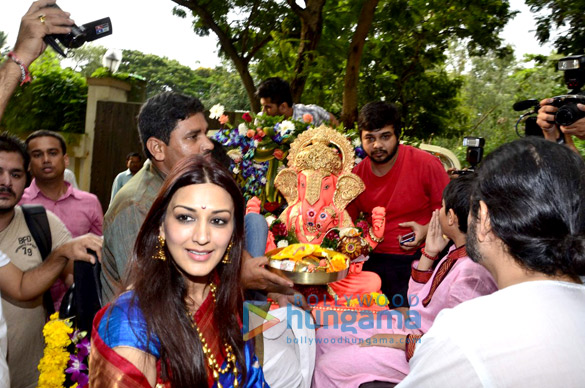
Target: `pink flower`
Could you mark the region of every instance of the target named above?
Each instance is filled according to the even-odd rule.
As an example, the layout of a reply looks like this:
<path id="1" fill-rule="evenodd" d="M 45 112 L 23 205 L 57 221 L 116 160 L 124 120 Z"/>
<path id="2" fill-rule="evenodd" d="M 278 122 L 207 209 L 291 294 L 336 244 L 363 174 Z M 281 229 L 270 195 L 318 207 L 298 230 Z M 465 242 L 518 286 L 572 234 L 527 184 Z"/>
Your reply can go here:
<path id="1" fill-rule="evenodd" d="M 229 117 L 226 115 L 224 114 L 220 116 L 218 120 L 221 125 L 223 125 L 229 122 Z"/>
<path id="2" fill-rule="evenodd" d="M 280 222 L 274 224 L 271 229 L 274 236 L 286 237 L 288 234 L 285 223 Z"/>
<path id="3" fill-rule="evenodd" d="M 340 237 L 338 231 L 334 230 L 332 230 L 328 232 L 325 237 L 326 238 L 330 240 L 334 240 L 334 241 L 339 239 Z"/>
<path id="4" fill-rule="evenodd" d="M 247 131 L 246 136 L 249 138 L 253 138 L 255 134 L 255 131 L 252 129 L 251 129 Z"/>
<path id="5" fill-rule="evenodd" d="M 363 230 L 361 231 L 367 232 L 369 228 L 369 227 L 368 223 L 364 220 L 360 220 L 362 221 L 357 222 L 356 227 L 360 228 Z"/>
<path id="6" fill-rule="evenodd" d="M 258 129 L 257 131 L 257 135 L 261 138 L 263 138 L 265 136 L 265 132 L 261 129 Z"/>
<path id="7" fill-rule="evenodd" d="M 248 122 L 248 123 L 252 121 L 252 118 L 250 114 L 248 113 L 250 112 L 246 112 L 242 115 L 242 119 L 247 122 Z"/>
<path id="8" fill-rule="evenodd" d="M 313 116 L 311 114 L 307 113 L 306 113 L 302 116 L 303 122 L 308 123 L 312 123 L 313 121 Z"/>

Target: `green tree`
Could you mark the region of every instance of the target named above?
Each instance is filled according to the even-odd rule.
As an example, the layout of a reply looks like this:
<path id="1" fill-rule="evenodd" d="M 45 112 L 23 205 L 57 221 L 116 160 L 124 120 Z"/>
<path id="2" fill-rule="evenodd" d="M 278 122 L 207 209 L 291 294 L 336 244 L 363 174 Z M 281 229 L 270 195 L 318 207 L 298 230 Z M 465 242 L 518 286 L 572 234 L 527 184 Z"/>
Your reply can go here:
<path id="1" fill-rule="evenodd" d="M 87 85 L 85 77 L 69 68 L 62 69 L 58 59 L 52 51 L 48 50 L 29 67 L 33 80 L 17 90 L 10 100 L 2 120 L 2 126 L 16 133 L 24 133 L 40 129 L 46 129 L 56 131 L 79 133 L 83 133 L 85 128 L 85 116 L 87 101 Z"/>
<path id="2" fill-rule="evenodd" d="M 105 47 L 92 44 L 85 44 L 85 45 L 74 50 L 70 50 L 68 55 L 67 62 L 71 64 L 71 68 L 75 71 L 79 72 L 86 77 L 90 77 L 98 68 L 102 67 L 102 59 L 107 50 Z"/>
<path id="3" fill-rule="evenodd" d="M 0 53 L 4 54 L 6 44 L 7 42 L 7 35 L 5 32 L 1 31 L 0 32 Z"/>
<path id="4" fill-rule="evenodd" d="M 240 77 L 254 111 L 259 111 L 260 106 L 255 94 L 255 86 L 250 70 L 250 65 L 253 60 L 260 58 L 267 43 L 272 40 L 272 32 L 280 29 L 281 24 L 290 12 L 289 8 L 280 2 L 256 0 L 251 1 L 239 0 L 220 1 L 186 0 L 173 0 L 174 2 L 191 10 L 194 17 L 194 31 L 201 36 L 207 36 L 212 31 L 218 38 L 220 46 L 219 54 L 231 61 Z M 174 13 L 182 18 L 186 16 L 185 11 L 176 7 Z"/>
<path id="5" fill-rule="evenodd" d="M 531 12 L 539 14 L 536 16 L 537 24 L 536 37 L 541 44 L 549 42 L 551 37 L 551 31 L 558 30 L 562 30 L 553 43 L 557 50 L 565 55 L 574 54 L 581 54 L 585 53 L 585 2 L 581 1 L 536 0 L 526 0 L 526 4 L 530 7 Z"/>
<path id="6" fill-rule="evenodd" d="M 518 63 L 511 52 L 502 58 L 492 54 L 479 57 L 469 57 L 463 52 L 456 50 L 450 54 L 450 76 L 462 78 L 463 84 L 458 97 L 461 103 L 458 109 L 459 121 L 454 124 L 461 127 L 460 135 L 450 136 L 441 135 L 430 139 L 431 143 L 450 149 L 455 152 L 464 166 L 466 148 L 461 145 L 462 135 L 479 136 L 486 140 L 485 153 L 486 155 L 499 146 L 524 135 L 524 121 L 518 122 L 518 134 L 515 129 L 520 116 L 531 111 L 515 112 L 512 107 L 515 102 L 530 99 L 540 100 L 549 96 L 566 93 L 567 90 L 563 83 L 562 74 L 554 70 L 559 54 L 548 57 L 537 55 L 527 55 Z M 464 62 L 470 68 L 466 71 L 462 70 Z M 581 147 L 581 142 L 577 141 L 577 148 Z"/>

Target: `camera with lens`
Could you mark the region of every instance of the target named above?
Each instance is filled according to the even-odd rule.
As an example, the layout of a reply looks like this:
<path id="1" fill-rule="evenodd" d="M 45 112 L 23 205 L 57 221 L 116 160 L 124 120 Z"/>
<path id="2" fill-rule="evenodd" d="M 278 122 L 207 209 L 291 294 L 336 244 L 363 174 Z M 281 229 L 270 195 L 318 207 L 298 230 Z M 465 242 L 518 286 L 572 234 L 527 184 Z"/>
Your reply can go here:
<path id="1" fill-rule="evenodd" d="M 113 34 L 112 26 L 109 16 L 80 26 L 75 25 L 71 26 L 71 32 L 68 34 L 54 34 L 45 36 L 44 41 L 54 49 L 57 53 L 66 58 L 66 53 L 59 44 L 60 43 L 65 47 L 71 49 L 81 47 L 84 43 L 96 40 L 98 39 Z M 56 3 L 47 7 L 60 8 Z"/>
<path id="2" fill-rule="evenodd" d="M 557 64 L 557 70 L 564 71 L 564 79 L 565 83 L 570 90 L 569 94 L 552 97 L 552 105 L 558 108 L 555 114 L 555 119 L 554 123 L 561 126 L 568 126 L 585 116 L 585 112 L 581 111 L 577 106 L 578 103 L 585 104 L 585 94 L 581 90 L 585 83 L 585 55 L 574 55 L 566 57 L 560 59 Z M 537 113 L 540 108 L 539 101 L 534 99 L 516 102 L 512 108 L 517 111 L 522 111 L 533 107 L 533 110 L 521 116 L 516 124 L 516 131 L 520 137 L 518 130 L 518 124 L 525 119 L 525 135 L 529 136 L 533 135 L 543 137 L 542 130 L 536 123 L 536 117 L 526 117 Z M 557 142 L 561 144 L 565 142 L 564 134 L 560 133 Z"/>
<path id="3" fill-rule="evenodd" d="M 573 95 L 565 95 L 553 97 L 553 102 L 550 104 L 560 109 L 555 114 L 555 123 L 562 126 L 568 126 L 572 124 L 576 121 L 584 117 L 585 117 L 585 112 L 580 110 L 577 106 L 577 103 L 585 104 L 585 95 L 581 94 L 575 94 Z"/>
<path id="4" fill-rule="evenodd" d="M 483 149 L 485 145 L 485 139 L 480 137 L 474 137 L 468 136 L 463 138 L 463 146 L 467 147 L 466 156 L 466 160 L 470 165 L 470 167 L 466 169 L 452 171 L 452 174 L 461 175 L 470 174 L 474 173 L 477 166 L 481 162 L 483 155 Z"/>

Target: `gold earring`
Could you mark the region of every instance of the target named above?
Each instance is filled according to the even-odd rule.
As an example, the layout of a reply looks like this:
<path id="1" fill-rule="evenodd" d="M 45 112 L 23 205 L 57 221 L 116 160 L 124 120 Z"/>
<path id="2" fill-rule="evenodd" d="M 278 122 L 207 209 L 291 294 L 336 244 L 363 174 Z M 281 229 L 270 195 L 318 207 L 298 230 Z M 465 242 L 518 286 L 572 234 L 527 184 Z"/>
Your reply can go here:
<path id="1" fill-rule="evenodd" d="M 232 242 L 230 242 L 227 248 L 224 256 L 222 260 L 222 263 L 225 264 L 230 264 L 231 262 L 230 253 L 232 246 Z"/>
<path id="2" fill-rule="evenodd" d="M 164 252 L 165 239 L 161 236 L 159 234 L 158 238 L 158 242 L 156 248 L 156 252 L 153 256 L 154 259 L 157 260 L 165 261 L 166 259 L 165 250 Z"/>

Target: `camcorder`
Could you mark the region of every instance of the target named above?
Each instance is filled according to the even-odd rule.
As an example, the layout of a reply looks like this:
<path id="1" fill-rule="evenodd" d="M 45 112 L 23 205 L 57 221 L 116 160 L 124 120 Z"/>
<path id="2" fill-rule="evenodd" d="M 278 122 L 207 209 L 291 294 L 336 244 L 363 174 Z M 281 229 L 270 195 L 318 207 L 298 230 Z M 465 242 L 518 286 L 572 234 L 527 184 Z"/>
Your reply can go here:
<path id="1" fill-rule="evenodd" d="M 474 137 L 468 136 L 463 138 L 463 146 L 467 147 L 466 156 L 466 161 L 469 163 L 470 167 L 466 169 L 453 171 L 452 174 L 461 175 L 471 174 L 475 172 L 476 167 L 479 165 L 483 157 L 483 149 L 485 145 L 485 139 L 480 137 Z"/>
<path id="2" fill-rule="evenodd" d="M 560 59 L 557 64 L 557 70 L 564 72 L 564 80 L 566 85 L 570 90 L 567 94 L 553 97 L 551 105 L 559 108 L 555 114 L 554 124 L 561 126 L 568 126 L 585 116 L 585 112 L 581 111 L 577 106 L 578 103 L 585 104 L 585 93 L 581 91 L 585 83 L 585 55 L 575 55 L 566 57 Z M 533 110 L 521 116 L 516 125 L 516 131 L 519 136 L 518 127 L 519 122 L 526 117 L 529 116 L 525 121 L 525 136 L 538 136 L 543 137 L 542 130 L 536 123 L 536 117 L 530 115 L 536 114 L 541 107 L 538 100 L 532 99 L 516 102 L 512 108 L 516 111 L 522 111 L 533 108 Z M 557 143 L 565 143 L 564 134 L 560 133 Z"/>
<path id="3" fill-rule="evenodd" d="M 96 40 L 98 39 L 113 34 L 112 26 L 109 16 L 83 25 L 82 26 L 72 25 L 70 34 L 54 34 L 45 36 L 44 40 L 46 44 L 51 46 L 57 53 L 64 57 L 67 56 L 64 50 L 61 46 L 62 45 L 66 48 L 72 49 L 81 47 L 84 43 Z M 50 7 L 61 8 L 56 4 L 48 6 Z"/>

